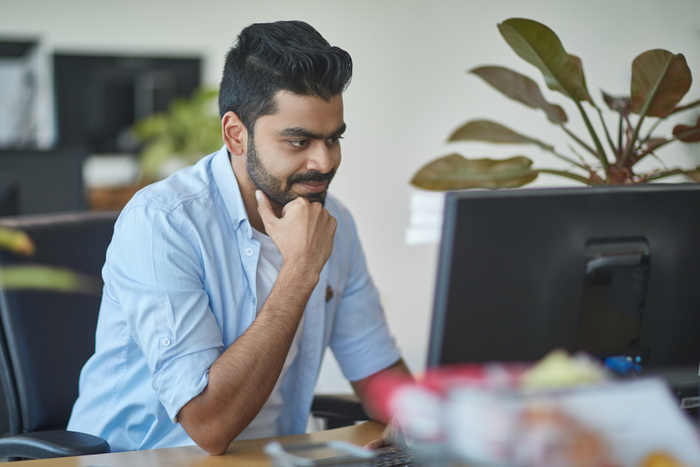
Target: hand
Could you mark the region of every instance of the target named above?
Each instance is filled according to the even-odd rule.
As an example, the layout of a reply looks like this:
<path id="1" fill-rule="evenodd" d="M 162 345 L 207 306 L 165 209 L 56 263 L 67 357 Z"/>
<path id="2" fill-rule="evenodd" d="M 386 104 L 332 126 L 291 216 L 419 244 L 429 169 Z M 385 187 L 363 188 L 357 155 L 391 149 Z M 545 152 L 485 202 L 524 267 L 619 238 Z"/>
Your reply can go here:
<path id="1" fill-rule="evenodd" d="M 296 268 L 300 273 L 319 274 L 329 257 L 332 251 L 337 221 L 319 202 L 309 202 L 305 197 L 299 197 L 285 205 L 282 211 L 282 217 L 278 218 L 274 213 L 268 199 L 259 189 L 256 193 L 259 212 L 267 233 L 279 249 L 283 259 L 283 264 Z"/>
<path id="2" fill-rule="evenodd" d="M 406 445 L 402 430 L 401 430 L 400 426 L 393 417 L 389 422 L 380 436 L 364 446 L 365 449 L 374 450 L 387 446 L 398 445 Z"/>

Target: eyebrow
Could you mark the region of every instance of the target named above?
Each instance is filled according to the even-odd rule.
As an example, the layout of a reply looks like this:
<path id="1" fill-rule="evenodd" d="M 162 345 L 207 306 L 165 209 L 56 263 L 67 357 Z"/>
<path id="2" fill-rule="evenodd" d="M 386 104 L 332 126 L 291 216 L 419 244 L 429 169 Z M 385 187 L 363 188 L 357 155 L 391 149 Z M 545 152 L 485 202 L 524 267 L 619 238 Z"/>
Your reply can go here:
<path id="1" fill-rule="evenodd" d="M 300 127 L 294 127 L 288 128 L 278 131 L 278 135 L 285 137 L 300 137 L 314 139 L 319 140 L 326 139 L 326 136 L 308 130 Z M 341 135 L 345 132 L 347 127 L 344 122 L 341 127 L 331 133 L 328 137 L 336 137 Z"/>

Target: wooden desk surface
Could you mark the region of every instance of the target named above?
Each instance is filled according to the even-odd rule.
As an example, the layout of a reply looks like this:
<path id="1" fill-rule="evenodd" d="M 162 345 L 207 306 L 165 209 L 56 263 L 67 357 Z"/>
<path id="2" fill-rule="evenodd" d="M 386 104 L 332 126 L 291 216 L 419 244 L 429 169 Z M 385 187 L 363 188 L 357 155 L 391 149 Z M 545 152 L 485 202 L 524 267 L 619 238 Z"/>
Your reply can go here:
<path id="1" fill-rule="evenodd" d="M 211 456 L 197 446 L 116 453 L 23 462 L 19 465 L 30 467 L 127 467 L 137 466 L 152 467 L 222 467 L 226 466 L 247 467 L 268 467 L 269 463 L 262 449 L 271 438 L 259 439 L 233 442 L 224 456 Z M 384 426 L 375 422 L 367 422 L 359 425 L 331 430 L 276 438 L 282 443 L 321 442 L 332 440 L 342 440 L 361 446 L 380 435 Z"/>

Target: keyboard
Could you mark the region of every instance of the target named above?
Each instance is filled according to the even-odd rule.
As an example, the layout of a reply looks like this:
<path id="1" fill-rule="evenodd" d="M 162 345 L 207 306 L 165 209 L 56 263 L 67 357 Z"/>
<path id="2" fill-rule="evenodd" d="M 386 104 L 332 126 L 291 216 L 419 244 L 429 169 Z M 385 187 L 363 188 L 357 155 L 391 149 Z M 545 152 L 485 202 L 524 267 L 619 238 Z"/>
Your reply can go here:
<path id="1" fill-rule="evenodd" d="M 317 460 L 312 463 L 316 467 L 374 467 L 416 467 L 415 461 L 413 456 L 408 448 L 393 446 L 380 448 L 376 450 L 376 457 L 369 459 L 360 459 L 356 457 L 348 456 L 341 456 Z"/>
<path id="2" fill-rule="evenodd" d="M 384 467 L 415 466 L 415 461 L 410 451 L 406 448 L 393 446 L 377 449 L 377 456 L 373 459 L 371 465 L 375 467 Z"/>

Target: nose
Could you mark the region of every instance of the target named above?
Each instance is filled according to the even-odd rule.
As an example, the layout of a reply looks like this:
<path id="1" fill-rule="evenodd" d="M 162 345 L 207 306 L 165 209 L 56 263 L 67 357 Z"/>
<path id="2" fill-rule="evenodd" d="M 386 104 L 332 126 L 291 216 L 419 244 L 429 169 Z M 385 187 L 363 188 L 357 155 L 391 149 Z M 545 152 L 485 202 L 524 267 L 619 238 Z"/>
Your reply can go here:
<path id="1" fill-rule="evenodd" d="M 309 158 L 307 161 L 307 170 L 311 171 L 314 170 L 323 173 L 327 173 L 334 168 L 335 164 L 332 151 L 337 151 L 338 149 L 334 147 L 330 147 L 322 141 L 317 141 L 314 148 L 309 154 Z"/>

